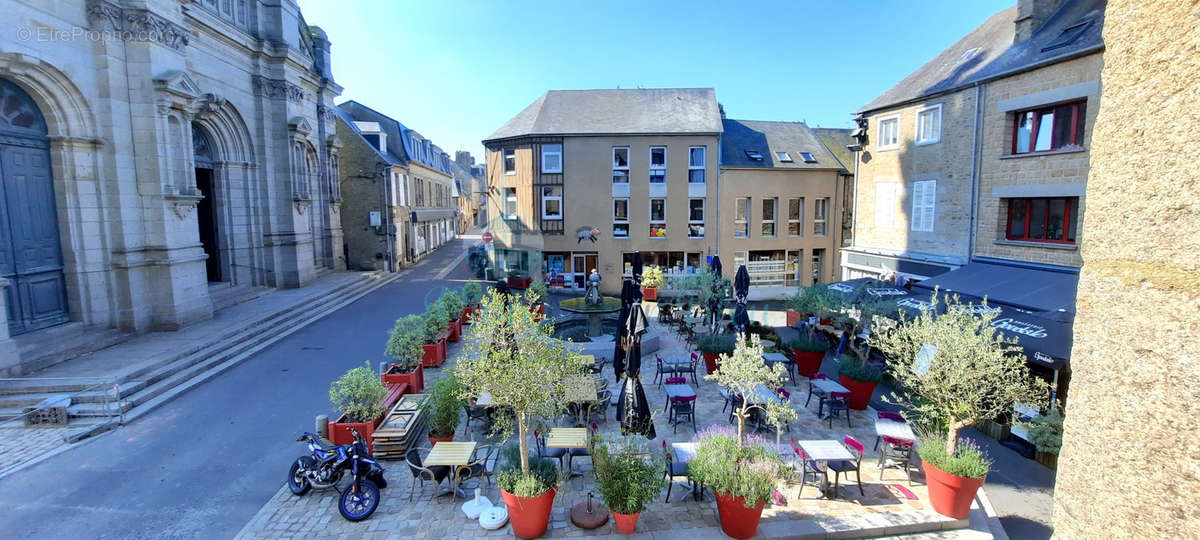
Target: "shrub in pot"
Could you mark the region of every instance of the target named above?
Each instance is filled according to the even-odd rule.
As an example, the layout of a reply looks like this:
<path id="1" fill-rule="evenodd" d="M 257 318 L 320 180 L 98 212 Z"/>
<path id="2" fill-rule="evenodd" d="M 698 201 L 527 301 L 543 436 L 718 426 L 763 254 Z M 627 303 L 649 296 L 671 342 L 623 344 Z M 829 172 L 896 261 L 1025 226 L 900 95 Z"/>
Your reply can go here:
<path id="1" fill-rule="evenodd" d="M 424 350 L 423 365 L 427 367 L 440 367 L 446 358 L 447 325 L 442 306 L 439 302 L 434 302 L 426 311 L 423 316 L 422 337 Z"/>
<path id="2" fill-rule="evenodd" d="M 451 342 L 457 342 L 460 338 L 462 331 L 461 319 L 463 308 L 465 304 L 458 292 L 449 288 L 441 295 L 437 301 L 441 306 L 442 312 L 446 318 L 448 335 L 447 340 Z"/>
<path id="3" fill-rule="evenodd" d="M 697 348 L 701 353 L 705 361 L 706 369 L 708 374 L 715 373 L 719 368 L 720 355 L 725 354 L 731 354 L 734 350 L 737 339 L 733 334 L 717 334 L 715 335 L 707 335 L 700 338 L 697 343 Z"/>
<path id="4" fill-rule="evenodd" d="M 412 393 L 420 393 L 424 388 L 422 361 L 424 354 L 423 342 L 424 320 L 422 316 L 413 314 L 399 318 L 390 331 L 385 352 L 393 361 L 388 370 L 381 375 L 381 381 L 386 385 L 402 384 L 407 383 Z"/>
<path id="5" fill-rule="evenodd" d="M 371 435 L 386 411 L 385 399 L 388 391 L 368 362 L 364 362 L 364 366 L 351 369 L 342 375 L 331 384 L 329 391 L 330 400 L 341 413 L 337 420 L 329 423 L 330 440 L 335 444 L 345 444 L 353 442 L 352 429 L 357 431 L 371 448 Z"/>
<path id="6" fill-rule="evenodd" d="M 541 282 L 536 282 L 531 284 L 523 293 L 523 297 L 528 305 L 530 310 L 535 312 L 539 315 L 545 315 L 545 304 L 543 300 L 548 293 L 546 285 Z"/>
<path id="7" fill-rule="evenodd" d="M 464 401 L 460 396 L 462 392 L 461 386 L 453 373 L 446 373 L 433 383 L 422 408 L 429 423 L 429 439 L 432 444 L 437 442 L 453 440 L 455 430 L 461 418 L 461 411 L 464 405 Z"/>
<path id="8" fill-rule="evenodd" d="M 774 494 L 777 481 L 785 476 L 786 470 L 776 450 L 759 436 L 741 437 L 724 426 L 712 426 L 697 435 L 697 453 L 688 464 L 688 472 L 692 480 L 705 486 L 713 492 L 717 501 L 718 513 L 723 532 L 733 538 L 748 539 L 755 536 L 765 502 Z"/>
<path id="9" fill-rule="evenodd" d="M 465 284 L 462 289 L 462 292 L 466 306 L 465 313 L 467 316 L 463 321 L 469 323 L 469 318 L 477 307 L 482 297 L 482 286 L 478 283 L 472 281 Z"/>
<path id="10" fill-rule="evenodd" d="M 1027 429 L 1030 439 L 1036 450 L 1035 459 L 1040 463 L 1050 468 L 1056 468 L 1057 456 L 1061 448 L 1062 441 L 1064 417 L 1061 404 L 1057 404 L 1048 411 L 1040 414 L 1028 422 L 1022 422 L 1021 425 Z"/>
<path id="11" fill-rule="evenodd" d="M 872 335 L 869 342 L 884 354 L 893 377 L 908 392 L 887 396 L 885 400 L 905 406 L 926 425 L 944 427 L 944 432 L 929 434 L 919 450 L 929 487 L 931 503 L 935 511 L 957 519 L 965 519 L 976 492 L 986 478 L 988 464 L 977 449 L 960 443 L 959 432 L 978 421 L 992 420 L 1011 412 L 1013 404 L 1046 402 L 1049 394 L 1048 384 L 1030 375 L 1024 355 L 1010 353 L 1016 345 L 1016 338 L 1005 338 L 991 324 L 997 313 L 990 310 L 962 304 L 955 296 L 948 299 L 945 313 L 935 316 L 941 297 L 936 290 L 932 300 L 933 307 L 910 319 L 902 317 L 900 324 Z M 943 444 L 929 442 L 938 434 Z"/>
<path id="12" fill-rule="evenodd" d="M 791 326 L 797 322 L 805 320 L 809 317 L 817 317 L 821 319 L 827 319 L 833 311 L 840 307 L 840 302 L 830 291 L 827 285 L 821 284 L 816 284 L 799 288 L 795 295 L 789 297 L 786 301 L 789 311 L 787 324 Z"/>
<path id="13" fill-rule="evenodd" d="M 814 377 L 819 370 L 822 362 L 829 348 L 829 343 L 823 339 L 815 337 L 801 337 L 789 341 L 784 344 L 786 348 L 791 350 L 799 374 L 809 378 Z"/>
<path id="14" fill-rule="evenodd" d="M 647 451 L 644 439 L 630 437 L 614 441 L 607 441 L 597 434 L 590 441 L 590 452 L 599 491 L 612 513 L 617 532 L 621 534 L 634 534 L 637 520 L 647 503 L 657 497 L 664 485 L 665 458 L 661 454 Z"/>
<path id="15" fill-rule="evenodd" d="M 848 401 L 848 405 L 851 409 L 860 410 L 866 409 L 875 390 L 884 373 L 883 366 L 848 356 L 844 355 L 838 359 L 838 366 L 839 382 L 851 392 Z"/>
<path id="16" fill-rule="evenodd" d="M 649 301 L 657 301 L 658 297 L 657 295 L 658 289 L 664 285 L 665 279 L 662 269 L 657 266 L 649 266 L 644 271 L 642 278 L 642 287 L 643 299 Z"/>

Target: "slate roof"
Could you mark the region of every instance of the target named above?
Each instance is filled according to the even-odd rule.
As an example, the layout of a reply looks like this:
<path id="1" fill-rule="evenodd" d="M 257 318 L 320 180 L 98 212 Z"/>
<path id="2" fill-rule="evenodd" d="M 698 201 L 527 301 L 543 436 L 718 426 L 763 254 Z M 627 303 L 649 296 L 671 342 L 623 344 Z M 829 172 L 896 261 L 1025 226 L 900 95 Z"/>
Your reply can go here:
<path id="1" fill-rule="evenodd" d="M 1103 48 L 1101 33 L 1106 0 L 1067 0 L 1034 33 L 1029 39 L 1014 43 L 1016 28 L 1014 21 L 1017 15 L 1016 6 L 998 12 L 977 28 L 856 112 L 865 113 L 948 91 L 955 90 L 975 83 Z M 1080 22 L 1091 22 L 1077 37 L 1065 45 L 1051 48 L 1046 47 L 1063 35 L 1063 30 Z"/>
<path id="2" fill-rule="evenodd" d="M 430 142 L 430 152 L 419 152 L 414 143 L 423 145 L 428 141 L 417 132 L 390 117 L 353 100 L 336 105 L 335 110 L 357 132 L 361 135 L 361 131 L 354 125 L 354 121 L 369 122 L 377 122 L 387 135 L 386 149 L 386 157 L 392 164 L 406 164 L 413 161 L 451 175 L 448 156 L 438 147 Z"/>
<path id="3" fill-rule="evenodd" d="M 825 146 L 838 160 L 846 172 L 854 172 L 854 153 L 846 147 L 855 143 L 854 139 L 850 136 L 852 129 L 846 128 L 827 128 L 813 127 L 811 130 Z"/>
<path id="4" fill-rule="evenodd" d="M 721 121 L 714 89 L 709 88 L 672 88 L 660 89 L 549 90 L 485 139 L 484 142 L 531 135 L 675 134 L 720 133 Z"/>
<path id="5" fill-rule="evenodd" d="M 801 122 L 787 122 L 723 119 L 724 132 L 721 138 L 721 168 L 746 168 L 814 170 L 843 170 L 843 165 L 820 140 L 810 127 Z M 816 163 L 807 163 L 801 158 L 800 152 L 808 152 L 816 159 Z M 776 152 L 786 152 L 793 158 L 791 162 L 782 162 Z M 746 151 L 758 151 L 764 159 L 756 160 L 750 158 Z"/>

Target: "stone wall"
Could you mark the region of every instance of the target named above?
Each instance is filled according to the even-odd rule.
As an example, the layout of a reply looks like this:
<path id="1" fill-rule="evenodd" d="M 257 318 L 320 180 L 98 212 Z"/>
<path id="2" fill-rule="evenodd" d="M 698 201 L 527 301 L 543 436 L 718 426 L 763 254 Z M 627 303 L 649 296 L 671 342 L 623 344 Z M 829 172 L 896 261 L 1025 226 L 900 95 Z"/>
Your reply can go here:
<path id="1" fill-rule="evenodd" d="M 1058 465 L 1054 520 L 1056 534 L 1064 538 L 1157 537 L 1193 537 L 1200 528 L 1200 437 L 1200 261 L 1195 254 L 1200 251 L 1200 175 L 1195 167 L 1200 151 L 1189 128 L 1200 121 L 1200 62 L 1196 61 L 1196 36 L 1200 35 L 1200 13 L 1195 2 L 1148 2 L 1109 0 L 1105 19 L 1103 92 L 1091 148 L 1088 205 L 1072 364 L 1071 405 L 1067 412 L 1064 442 Z"/>

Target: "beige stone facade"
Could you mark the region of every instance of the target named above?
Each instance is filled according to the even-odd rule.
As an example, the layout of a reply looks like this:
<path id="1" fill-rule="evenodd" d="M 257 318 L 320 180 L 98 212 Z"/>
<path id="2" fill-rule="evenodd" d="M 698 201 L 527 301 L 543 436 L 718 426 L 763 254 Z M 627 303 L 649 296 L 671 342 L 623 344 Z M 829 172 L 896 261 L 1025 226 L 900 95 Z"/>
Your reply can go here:
<path id="1" fill-rule="evenodd" d="M 1073 358 L 1072 406 L 1068 406 L 1062 451 L 1059 456 L 1054 514 L 1055 534 L 1063 538 L 1139 537 L 1170 538 L 1194 537 L 1200 529 L 1200 508 L 1196 503 L 1200 482 L 1200 385 L 1200 318 L 1200 244 L 1195 233 L 1200 230 L 1200 178 L 1194 165 L 1200 158 L 1190 126 L 1200 122 L 1200 65 L 1196 61 L 1195 36 L 1200 35 L 1200 15 L 1194 3 L 1110 0 L 1103 32 L 1107 47 L 1102 73 L 1103 93 L 1089 146 L 1090 174 L 1086 189 L 1089 213 L 1085 221 Z M 1127 479 L 1116 490 L 1112 473 Z"/>

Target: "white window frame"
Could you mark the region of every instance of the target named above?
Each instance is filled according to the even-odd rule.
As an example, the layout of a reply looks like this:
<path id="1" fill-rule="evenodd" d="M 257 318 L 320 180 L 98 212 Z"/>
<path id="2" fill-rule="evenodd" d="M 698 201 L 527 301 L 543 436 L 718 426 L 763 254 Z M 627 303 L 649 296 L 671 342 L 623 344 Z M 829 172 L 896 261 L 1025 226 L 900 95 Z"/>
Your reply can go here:
<path id="1" fill-rule="evenodd" d="M 665 231 L 667 220 L 667 198 L 650 198 L 648 202 L 648 221 L 649 225 L 662 225 Z M 662 205 L 662 219 L 654 219 L 653 214 L 653 208 L 655 201 L 661 201 Z M 650 227 L 648 227 L 647 232 L 648 238 L 655 239 L 665 239 L 666 236 L 659 237 L 649 235 Z"/>
<path id="2" fill-rule="evenodd" d="M 707 148 L 707 146 L 690 146 L 688 153 L 688 184 L 702 184 L 706 183 Z M 694 150 L 699 150 L 703 153 L 703 157 L 701 165 L 694 165 L 692 162 L 692 155 Z M 692 172 L 694 170 L 703 171 L 704 181 L 698 182 L 692 182 Z"/>
<path id="3" fill-rule="evenodd" d="M 774 197 L 762 198 L 763 204 L 762 220 L 760 218 L 760 235 L 764 238 L 774 238 L 778 236 L 778 213 L 779 207 L 778 202 L 778 198 Z M 770 201 L 772 210 L 771 215 L 771 219 L 766 219 L 766 203 Z M 771 234 L 762 233 L 762 225 L 771 224 Z"/>
<path id="4" fill-rule="evenodd" d="M 898 183 L 893 181 L 877 183 L 875 187 L 875 214 L 874 212 L 875 226 L 878 229 L 892 229 L 895 225 L 895 214 L 898 192 Z M 887 196 L 883 196 L 886 192 Z"/>
<path id="5" fill-rule="evenodd" d="M 828 235 L 828 211 L 830 199 L 826 197 L 822 198 L 816 198 L 814 202 L 813 225 L 814 235 L 823 237 Z"/>
<path id="6" fill-rule="evenodd" d="M 648 152 L 648 177 L 650 183 L 665 183 L 667 174 L 667 146 L 650 146 Z M 653 162 L 653 155 L 654 151 L 660 149 L 663 151 L 663 165 L 655 165 Z M 661 182 L 654 182 L 655 171 L 660 171 L 662 179 Z"/>
<path id="7" fill-rule="evenodd" d="M 515 148 L 502 148 L 502 166 L 504 175 L 516 175 L 516 165 Z M 512 168 L 508 168 L 510 156 L 512 160 Z"/>
<path id="8" fill-rule="evenodd" d="M 741 197 L 735 198 L 734 219 L 734 238 L 750 238 L 749 227 L 748 228 L 751 201 L 751 197 Z M 745 201 L 745 210 L 744 214 L 740 219 L 738 216 L 738 205 L 740 201 Z M 738 235 L 739 230 L 745 234 Z"/>
<path id="9" fill-rule="evenodd" d="M 803 197 L 793 197 L 788 199 L 788 236 L 794 238 L 803 237 L 803 226 L 805 198 Z M 791 202 L 794 200 L 799 201 L 799 212 L 795 219 L 792 218 L 791 213 Z M 791 230 L 793 224 L 799 224 L 799 234 L 792 235 Z"/>
<path id="10" fill-rule="evenodd" d="M 901 114 L 892 114 L 894 115 L 882 116 L 877 120 L 877 126 L 878 140 L 876 143 L 876 149 L 879 151 L 895 149 L 899 148 L 900 144 L 900 138 L 899 131 Z M 884 139 L 884 133 L 883 126 L 885 122 L 891 122 L 894 121 L 895 129 L 895 141 L 888 145 Z"/>
<path id="11" fill-rule="evenodd" d="M 917 110 L 915 117 L 914 131 L 915 135 L 915 144 L 920 145 L 934 144 L 940 141 L 942 118 L 942 103 L 935 104 L 923 107 Z M 937 117 L 937 121 L 934 128 L 935 132 L 935 136 L 929 137 L 923 133 L 922 116 L 932 111 L 936 111 Z"/>
<path id="12" fill-rule="evenodd" d="M 542 186 L 542 220 L 559 221 L 564 220 L 563 213 L 564 209 L 563 207 L 562 186 Z M 546 209 L 546 205 L 547 201 L 557 201 L 559 212 L 556 216 L 547 214 Z M 559 189 L 559 195 L 547 195 L 546 192 L 555 188 Z"/>
<path id="13" fill-rule="evenodd" d="M 933 232 L 936 218 L 936 180 L 914 181 L 912 187 L 912 209 L 911 230 L 917 232 Z"/>
<path id="14" fill-rule="evenodd" d="M 788 152 L 784 151 L 777 151 L 776 154 L 777 157 L 780 162 L 794 162 L 793 158 L 792 158 Z"/>
<path id="15" fill-rule="evenodd" d="M 543 144 L 541 147 L 541 173 L 556 174 L 563 172 L 563 149 L 562 144 Z M 553 156 L 557 156 L 558 168 L 547 168 L 547 155 Z"/>
<path id="16" fill-rule="evenodd" d="M 502 194 L 503 200 L 502 215 L 505 220 L 515 220 L 518 218 L 519 208 L 519 199 L 515 188 L 503 188 Z M 513 211 L 511 214 L 507 213 L 509 197 L 510 193 L 513 204 Z"/>
<path id="17" fill-rule="evenodd" d="M 702 232 L 700 235 L 692 235 L 692 225 L 699 225 L 703 228 L 705 227 L 707 211 L 706 206 L 706 198 L 689 198 L 688 207 L 688 238 L 704 238 L 707 231 Z M 700 219 L 693 219 L 692 214 L 692 201 L 700 201 L 701 203 L 700 213 L 701 213 Z"/>
<path id="18" fill-rule="evenodd" d="M 612 213 L 612 220 L 614 225 L 625 225 L 626 234 L 623 236 L 617 236 L 614 226 L 613 238 L 630 238 L 629 231 L 630 222 L 629 217 L 629 198 L 613 198 Z M 625 208 L 625 217 L 622 219 L 618 219 L 616 211 L 617 201 L 623 201 Z"/>
<path id="19" fill-rule="evenodd" d="M 630 158 L 630 147 L 626 146 L 618 146 L 612 147 L 611 160 L 612 170 L 614 171 L 613 180 L 614 184 L 620 183 L 627 184 L 629 183 Z M 617 166 L 616 156 L 617 150 L 624 150 L 626 157 L 626 164 L 623 166 Z M 615 180 L 617 176 L 615 171 L 623 171 L 625 180 L 622 182 L 618 182 Z"/>

